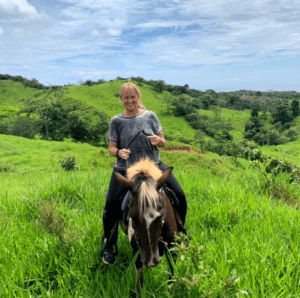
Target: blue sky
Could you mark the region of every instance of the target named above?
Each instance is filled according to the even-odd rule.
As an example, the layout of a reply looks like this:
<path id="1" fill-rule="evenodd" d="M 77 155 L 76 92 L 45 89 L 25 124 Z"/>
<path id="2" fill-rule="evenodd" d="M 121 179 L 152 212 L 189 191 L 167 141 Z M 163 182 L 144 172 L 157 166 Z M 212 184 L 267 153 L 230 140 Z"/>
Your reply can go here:
<path id="1" fill-rule="evenodd" d="M 29 79 L 34 78 L 46 85 L 78 84 L 79 81 L 104 79 L 109 80 L 122 77 L 140 76 L 148 80 L 164 80 L 166 84 L 179 85 L 188 84 L 190 88 L 201 90 L 212 89 L 218 91 L 252 90 L 300 91 L 300 6 L 297 0 L 139 0 L 0 0 L 0 74 L 21 75 Z"/>

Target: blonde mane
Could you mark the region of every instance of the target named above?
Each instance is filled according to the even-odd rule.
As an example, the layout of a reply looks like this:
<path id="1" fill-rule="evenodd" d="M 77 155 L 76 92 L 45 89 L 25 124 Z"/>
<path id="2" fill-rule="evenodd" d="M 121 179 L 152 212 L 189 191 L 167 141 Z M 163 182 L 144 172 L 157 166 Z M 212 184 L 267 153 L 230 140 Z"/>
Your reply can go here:
<path id="1" fill-rule="evenodd" d="M 147 179 L 142 182 L 140 186 L 139 199 L 139 211 L 142 216 L 147 210 L 155 210 L 157 205 L 158 193 L 156 187 L 156 183 L 152 183 L 151 179 Z M 129 180 L 133 179 L 137 174 L 142 173 L 146 176 L 151 177 L 157 181 L 162 175 L 162 171 L 158 168 L 156 164 L 150 160 L 150 158 L 146 157 L 141 159 L 137 162 L 130 166 L 127 170 L 127 177 Z"/>
<path id="2" fill-rule="evenodd" d="M 162 172 L 153 161 L 151 161 L 149 157 L 145 157 L 143 158 L 142 158 L 138 161 L 130 166 L 127 170 L 127 177 L 130 181 L 136 174 L 143 172 L 145 175 L 153 177 L 156 181 L 157 180 L 161 177 L 162 173 Z"/>

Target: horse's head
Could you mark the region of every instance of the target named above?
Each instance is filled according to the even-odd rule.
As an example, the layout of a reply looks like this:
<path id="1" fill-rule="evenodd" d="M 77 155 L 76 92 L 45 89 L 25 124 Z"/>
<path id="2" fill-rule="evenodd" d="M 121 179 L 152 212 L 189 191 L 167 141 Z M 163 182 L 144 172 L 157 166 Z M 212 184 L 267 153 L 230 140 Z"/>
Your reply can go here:
<path id="1" fill-rule="evenodd" d="M 166 214 L 166 205 L 163 193 L 161 188 L 170 178 L 173 168 L 169 167 L 161 175 L 157 180 L 147 173 L 147 171 L 140 171 L 130 178 L 126 178 L 114 171 L 114 173 L 120 184 L 131 190 L 130 191 L 129 206 L 130 226 L 132 222 L 133 234 L 132 239 L 137 242 L 141 249 L 141 255 L 143 263 L 148 267 L 155 267 L 161 260 L 159 253 L 158 244 Z"/>

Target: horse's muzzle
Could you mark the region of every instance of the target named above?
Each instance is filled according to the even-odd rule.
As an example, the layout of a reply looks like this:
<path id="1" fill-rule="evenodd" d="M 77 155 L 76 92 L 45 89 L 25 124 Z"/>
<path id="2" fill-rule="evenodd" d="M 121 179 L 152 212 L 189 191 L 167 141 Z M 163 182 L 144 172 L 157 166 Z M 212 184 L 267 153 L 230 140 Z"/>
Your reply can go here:
<path id="1" fill-rule="evenodd" d="M 160 262 L 162 258 L 160 256 L 158 257 L 154 257 L 150 260 L 151 261 L 147 263 L 146 266 L 150 268 L 151 267 L 156 267 Z"/>

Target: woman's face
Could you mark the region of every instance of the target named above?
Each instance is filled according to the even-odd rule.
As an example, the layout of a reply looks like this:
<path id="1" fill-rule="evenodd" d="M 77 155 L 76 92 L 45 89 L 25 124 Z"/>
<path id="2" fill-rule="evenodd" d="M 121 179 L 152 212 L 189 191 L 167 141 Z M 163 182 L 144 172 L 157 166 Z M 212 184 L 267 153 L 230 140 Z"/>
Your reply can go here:
<path id="1" fill-rule="evenodd" d="M 124 106 L 126 110 L 126 111 L 131 112 L 138 111 L 139 99 L 140 101 L 139 95 L 135 92 L 127 92 L 123 95 L 122 95 L 121 99 L 123 102 Z"/>

